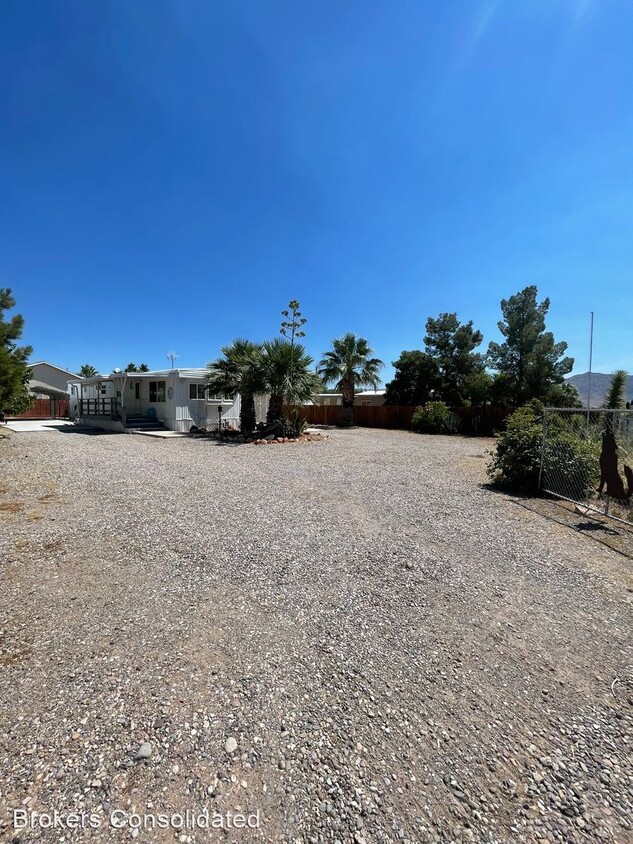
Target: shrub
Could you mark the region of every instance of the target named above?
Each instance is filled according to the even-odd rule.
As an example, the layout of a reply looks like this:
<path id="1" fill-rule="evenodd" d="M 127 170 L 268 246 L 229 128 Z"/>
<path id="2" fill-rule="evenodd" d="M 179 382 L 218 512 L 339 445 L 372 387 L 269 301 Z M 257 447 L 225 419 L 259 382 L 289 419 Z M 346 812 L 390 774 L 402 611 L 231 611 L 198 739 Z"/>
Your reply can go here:
<path id="1" fill-rule="evenodd" d="M 411 424 L 412 429 L 417 432 L 434 434 L 449 433 L 454 433 L 458 430 L 459 424 L 459 419 L 450 410 L 444 402 L 429 402 L 424 405 L 416 409 L 412 417 Z"/>
<path id="2" fill-rule="evenodd" d="M 599 458 L 600 450 L 593 441 L 582 439 L 571 430 L 561 430 L 548 435 L 545 456 L 546 471 L 559 479 L 557 486 L 565 496 L 571 498 L 584 497 L 585 492 L 598 483 L 599 477 Z"/>
<path id="3" fill-rule="evenodd" d="M 500 435 L 487 471 L 494 485 L 516 492 L 533 495 L 538 494 L 543 435 L 542 404 L 534 402 L 529 405 L 518 409 L 508 418 L 506 431 Z M 553 415 L 549 421 L 545 458 L 545 465 L 552 471 L 560 473 L 570 499 L 575 497 L 595 483 L 599 474 L 599 448 L 596 442 L 587 437 L 583 417 L 573 416 L 566 419 Z"/>
<path id="4" fill-rule="evenodd" d="M 521 493 L 534 494 L 538 493 L 538 485 L 543 435 L 542 420 L 533 406 L 527 406 L 518 409 L 511 414 L 507 421 L 507 428 L 500 436 L 488 467 L 487 472 L 494 485 Z"/>

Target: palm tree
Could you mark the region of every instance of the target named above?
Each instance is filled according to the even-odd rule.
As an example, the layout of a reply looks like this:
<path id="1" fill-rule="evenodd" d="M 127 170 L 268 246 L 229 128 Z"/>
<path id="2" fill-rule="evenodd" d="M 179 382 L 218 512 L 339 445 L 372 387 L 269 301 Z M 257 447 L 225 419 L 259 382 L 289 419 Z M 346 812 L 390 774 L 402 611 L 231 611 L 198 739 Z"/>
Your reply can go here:
<path id="1" fill-rule="evenodd" d="M 242 433 L 248 436 L 253 432 L 256 426 L 256 415 L 254 397 L 256 393 L 263 392 L 266 388 L 263 372 L 260 346 L 248 340 L 239 338 L 229 345 L 221 348 L 222 357 L 209 363 L 208 368 L 207 385 L 211 393 L 233 398 L 239 393 L 241 397 L 240 426 Z"/>
<path id="2" fill-rule="evenodd" d="M 138 371 L 141 372 L 150 372 L 148 364 L 142 362 L 139 366 Z"/>
<path id="3" fill-rule="evenodd" d="M 98 374 L 97 370 L 94 366 L 87 364 L 83 364 L 79 372 L 78 376 L 82 378 L 89 378 L 94 376 Z"/>
<path id="4" fill-rule="evenodd" d="M 270 394 L 266 420 L 269 427 L 278 423 L 283 419 L 284 403 L 301 403 L 311 398 L 316 391 L 316 381 L 311 368 L 313 361 L 301 344 L 288 342 L 280 339 L 264 342 L 262 349 L 262 361 L 267 388 Z"/>
<path id="5" fill-rule="evenodd" d="M 349 332 L 342 337 L 333 341 L 332 350 L 325 352 L 318 368 L 319 374 L 327 384 L 334 383 L 336 388 L 342 392 L 342 411 L 341 424 L 351 426 L 353 422 L 354 397 L 357 388 L 370 387 L 376 389 L 379 385 L 379 371 L 384 365 L 380 359 L 372 357 L 373 351 L 366 340 Z"/>

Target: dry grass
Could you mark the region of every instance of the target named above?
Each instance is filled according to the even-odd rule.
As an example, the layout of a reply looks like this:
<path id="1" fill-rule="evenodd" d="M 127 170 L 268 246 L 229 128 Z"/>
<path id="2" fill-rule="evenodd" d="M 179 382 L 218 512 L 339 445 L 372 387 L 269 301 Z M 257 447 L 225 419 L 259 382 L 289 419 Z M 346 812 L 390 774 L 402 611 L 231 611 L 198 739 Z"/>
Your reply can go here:
<path id="1" fill-rule="evenodd" d="M 55 492 L 51 491 L 40 496 L 38 496 L 38 501 L 45 503 L 49 503 L 53 501 L 59 501 L 61 500 Z"/>
<path id="2" fill-rule="evenodd" d="M 15 513 L 22 511 L 24 508 L 24 504 L 21 502 L 2 502 L 0 505 L 0 512 Z"/>

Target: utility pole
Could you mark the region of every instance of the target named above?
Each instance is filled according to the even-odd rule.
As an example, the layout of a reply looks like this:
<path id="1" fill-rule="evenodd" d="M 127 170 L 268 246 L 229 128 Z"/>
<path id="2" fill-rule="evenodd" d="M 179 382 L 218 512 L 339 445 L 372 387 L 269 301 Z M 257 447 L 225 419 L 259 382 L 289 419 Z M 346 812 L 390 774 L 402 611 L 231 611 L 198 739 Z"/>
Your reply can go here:
<path id="1" fill-rule="evenodd" d="M 594 312 L 591 312 L 590 319 L 590 334 L 589 357 L 588 387 L 587 398 L 587 410 L 589 411 L 591 407 L 591 392 L 592 370 L 592 361 L 593 339 L 594 317 Z"/>

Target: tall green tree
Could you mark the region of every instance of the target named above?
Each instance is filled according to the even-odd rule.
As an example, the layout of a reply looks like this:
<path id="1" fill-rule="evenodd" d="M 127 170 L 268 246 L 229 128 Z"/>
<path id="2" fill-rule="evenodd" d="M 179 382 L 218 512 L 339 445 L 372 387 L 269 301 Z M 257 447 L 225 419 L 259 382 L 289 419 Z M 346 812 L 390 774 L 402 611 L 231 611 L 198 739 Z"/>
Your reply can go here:
<path id="1" fill-rule="evenodd" d="M 427 403 L 439 386 L 439 373 L 437 364 L 433 358 L 425 352 L 418 350 L 402 351 L 398 360 L 392 362 L 395 372 L 393 380 L 386 385 L 385 404 L 390 405 L 403 405 L 418 406 Z"/>
<path id="2" fill-rule="evenodd" d="M 32 346 L 19 346 L 18 342 L 22 336 L 24 324 L 22 315 L 16 314 L 7 319 L 4 312 L 14 308 L 16 303 L 9 288 L 0 288 L 0 413 L 12 412 L 17 413 L 24 409 L 24 404 L 27 400 L 28 392 L 27 384 L 29 377 L 28 359 L 32 352 Z"/>
<path id="3" fill-rule="evenodd" d="M 89 378 L 98 375 L 97 369 L 93 366 L 89 364 L 83 364 L 79 371 L 78 376 L 82 378 Z"/>
<path id="4" fill-rule="evenodd" d="M 493 378 L 483 369 L 477 369 L 465 378 L 463 384 L 463 396 L 470 406 L 479 407 L 490 401 Z"/>
<path id="5" fill-rule="evenodd" d="M 353 425 L 355 391 L 360 388 L 369 387 L 377 389 L 380 383 L 379 374 L 384 364 L 380 359 L 373 357 L 373 351 L 367 340 L 348 331 L 344 336 L 333 341 L 331 350 L 324 353 L 318 368 L 318 374 L 328 384 L 334 383 L 338 391 L 342 392 L 342 409 L 341 424 L 349 426 Z"/>
<path id="6" fill-rule="evenodd" d="M 539 304 L 537 300 L 537 287 L 533 285 L 525 288 L 501 303 L 502 319 L 497 325 L 504 339 L 502 343 L 493 342 L 489 344 L 487 358 L 489 366 L 498 374 L 509 404 L 519 406 L 533 399 L 549 402 L 554 388 L 563 384 L 565 375 L 573 368 L 573 359 L 564 355 L 568 345 L 564 342 L 555 342 L 552 332 L 546 331 L 545 321 L 551 301 L 547 297 Z"/>
<path id="7" fill-rule="evenodd" d="M 318 380 L 312 370 L 313 359 L 308 355 L 301 344 L 278 339 L 262 343 L 262 361 L 264 376 L 267 388 L 270 393 L 266 421 L 269 426 L 280 424 L 283 419 L 284 403 L 302 403 L 310 399 L 318 389 Z"/>
<path id="8" fill-rule="evenodd" d="M 438 385 L 435 396 L 449 405 L 456 406 L 464 404 L 468 400 L 467 381 L 477 372 L 483 372 L 484 368 L 483 356 L 473 351 L 482 343 L 483 337 L 481 332 L 473 328 L 472 321 L 461 324 L 456 313 L 441 313 L 437 319 L 429 317 L 426 323 L 426 334 L 424 338 L 425 352 L 435 361 L 438 371 Z"/>
<path id="9" fill-rule="evenodd" d="M 209 390 L 212 394 L 233 398 L 239 393 L 241 397 L 240 426 L 242 433 L 248 436 L 256 429 L 256 414 L 254 398 L 256 394 L 266 389 L 261 346 L 245 339 L 236 339 L 231 344 L 221 348 L 222 357 L 208 363 L 209 374 L 206 379 Z"/>

